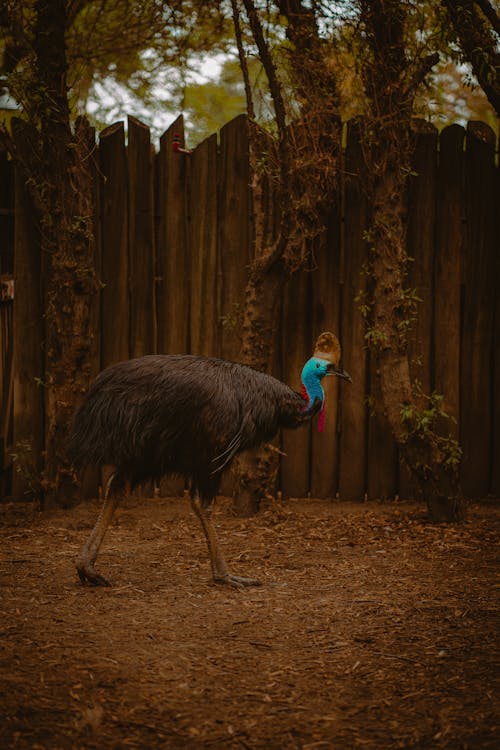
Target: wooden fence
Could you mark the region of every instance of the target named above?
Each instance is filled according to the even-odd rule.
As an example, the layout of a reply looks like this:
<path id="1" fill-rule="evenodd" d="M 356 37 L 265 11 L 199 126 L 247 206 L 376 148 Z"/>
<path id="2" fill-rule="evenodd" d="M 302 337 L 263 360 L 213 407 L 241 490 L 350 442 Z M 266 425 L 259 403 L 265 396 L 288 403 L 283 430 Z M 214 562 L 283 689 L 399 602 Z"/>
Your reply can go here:
<path id="1" fill-rule="evenodd" d="M 246 274 L 253 250 L 247 119 L 239 116 L 188 154 L 176 148 L 184 138 L 182 117 L 161 137 L 159 153 L 153 152 L 148 128 L 133 118 L 128 119 L 128 144 L 122 122 L 108 128 L 99 136 L 96 177 L 96 222 L 103 289 L 94 316 L 99 345 L 93 366 L 96 371 L 118 360 L 156 351 L 166 353 L 187 352 L 238 359 Z M 499 263 L 500 228 L 499 173 L 495 163 L 495 136 L 483 123 L 447 127 L 439 134 L 433 127 L 420 123 L 408 198 L 408 250 L 413 259 L 409 286 L 417 288 L 421 301 L 415 332 L 413 368 L 425 391 L 443 392 L 446 411 L 457 421 L 451 427 L 463 446 L 462 486 L 466 496 L 500 495 L 500 344 Z M 318 435 L 315 426 L 280 436 L 283 452 L 279 483 L 285 495 L 362 499 L 413 495 L 412 483 L 399 463 L 397 450 L 383 415 L 370 416 L 370 401 L 376 394 L 376 379 L 364 339 L 364 325 L 355 299 L 368 283 L 362 269 L 368 253 L 364 236 L 369 210 L 363 190 L 361 149 L 356 127 L 348 127 L 342 172 L 342 200 L 333 210 L 322 242 L 318 243 L 310 270 L 293 276 L 281 301 L 273 374 L 298 388 L 300 371 L 318 333 L 327 328 L 338 332 L 343 346 L 343 364 L 353 377 L 352 386 L 330 379 L 327 383 L 327 415 L 325 431 Z M 31 317 L 14 309 L 14 337 L 10 325 L 12 301 L 1 302 L 1 360 L 2 435 L 5 443 L 4 467 L 18 444 L 41 450 L 43 430 L 42 397 L 36 383 L 42 372 L 40 304 L 37 300 L 39 282 L 30 208 L 24 186 L 14 179 L 4 155 L 0 162 L 1 272 L 6 280 L 12 272 L 13 220 L 15 224 L 16 298 L 32 295 Z M 9 399 L 10 368 L 13 338 L 16 348 L 13 398 Z M 26 480 L 14 480 L 14 497 L 21 497 Z M 163 492 L 177 491 L 178 485 L 166 483 Z M 4 471 L 3 494 L 10 490 Z"/>

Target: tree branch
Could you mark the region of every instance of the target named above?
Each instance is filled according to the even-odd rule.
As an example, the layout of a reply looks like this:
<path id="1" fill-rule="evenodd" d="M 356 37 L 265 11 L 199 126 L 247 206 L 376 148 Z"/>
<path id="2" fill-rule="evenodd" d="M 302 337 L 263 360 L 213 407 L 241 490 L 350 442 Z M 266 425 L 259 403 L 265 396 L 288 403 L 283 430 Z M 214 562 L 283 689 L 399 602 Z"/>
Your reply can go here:
<path id="1" fill-rule="evenodd" d="M 492 31 L 498 27 L 498 18 L 495 19 L 495 24 L 489 25 L 492 8 L 489 14 L 482 15 L 477 9 L 472 0 L 441 0 L 442 5 L 446 9 L 456 37 L 462 50 L 463 55 L 470 63 L 477 79 L 486 96 L 495 110 L 498 117 L 500 117 L 500 57 L 497 42 Z M 483 12 L 489 3 L 477 3 Z"/>
<path id="2" fill-rule="evenodd" d="M 278 239 L 268 253 L 254 263 L 254 269 L 259 273 L 264 273 L 277 263 L 282 261 L 288 242 L 291 229 L 291 207 L 290 184 L 291 162 L 289 136 L 286 124 L 286 112 L 281 87 L 269 47 L 265 39 L 263 29 L 259 15 L 252 0 L 243 0 L 245 8 L 255 42 L 258 48 L 260 58 L 267 76 L 270 90 L 274 105 L 278 135 L 281 205 L 281 212 L 280 231 Z"/>
<path id="3" fill-rule="evenodd" d="M 434 52 L 425 57 L 415 72 L 408 88 L 409 93 L 417 89 L 423 82 L 432 69 L 439 61 L 440 57 L 438 52 Z"/>
<path id="4" fill-rule="evenodd" d="M 476 3 L 490 23 L 491 23 L 492 27 L 497 34 L 500 35 L 500 18 L 498 14 L 494 9 L 491 4 L 488 0 L 475 0 Z"/>
<path id="5" fill-rule="evenodd" d="M 235 33 L 241 70 L 243 75 L 248 115 L 250 119 L 255 120 L 255 113 L 249 75 L 248 66 L 243 45 L 240 18 L 240 14 L 238 4 L 238 0 L 231 0 Z"/>
<path id="6" fill-rule="evenodd" d="M 280 143 L 283 144 L 283 148 L 288 149 L 288 141 L 286 131 L 286 116 L 285 107 L 280 84 L 277 74 L 276 67 L 271 55 L 270 49 L 265 39 L 262 25 L 258 13 L 252 0 L 243 0 L 253 36 L 259 51 L 259 55 L 268 79 L 270 91 L 273 100 Z"/>

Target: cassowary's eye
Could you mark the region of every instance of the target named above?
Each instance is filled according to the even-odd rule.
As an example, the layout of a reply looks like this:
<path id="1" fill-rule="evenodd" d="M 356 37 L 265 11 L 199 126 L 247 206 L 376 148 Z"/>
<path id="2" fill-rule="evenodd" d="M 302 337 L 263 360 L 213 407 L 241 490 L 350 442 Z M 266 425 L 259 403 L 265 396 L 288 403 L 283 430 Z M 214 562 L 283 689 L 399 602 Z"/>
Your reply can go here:
<path id="1" fill-rule="evenodd" d="M 320 368 L 320 364 L 318 362 L 316 365 L 316 369 Z"/>

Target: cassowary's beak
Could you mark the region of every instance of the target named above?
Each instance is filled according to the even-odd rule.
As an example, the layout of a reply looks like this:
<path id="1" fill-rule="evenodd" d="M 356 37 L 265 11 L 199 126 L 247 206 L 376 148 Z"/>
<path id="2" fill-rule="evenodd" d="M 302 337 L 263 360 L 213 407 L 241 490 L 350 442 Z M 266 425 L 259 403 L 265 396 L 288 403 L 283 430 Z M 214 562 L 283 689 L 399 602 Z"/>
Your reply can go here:
<path id="1" fill-rule="evenodd" d="M 341 369 L 334 364 L 330 362 L 327 366 L 327 375 L 335 375 L 341 378 L 345 379 L 349 382 L 352 382 L 352 379 L 349 373 Z"/>

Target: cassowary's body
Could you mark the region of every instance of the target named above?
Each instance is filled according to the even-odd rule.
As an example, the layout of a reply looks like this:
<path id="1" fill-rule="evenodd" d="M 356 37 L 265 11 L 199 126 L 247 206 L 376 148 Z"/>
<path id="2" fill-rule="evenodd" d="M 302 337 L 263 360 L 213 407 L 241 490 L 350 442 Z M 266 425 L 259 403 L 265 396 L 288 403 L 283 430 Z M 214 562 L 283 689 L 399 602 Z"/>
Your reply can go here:
<path id="1" fill-rule="evenodd" d="M 185 355 L 152 355 L 119 363 L 108 368 L 96 378 L 75 416 L 68 453 L 77 467 L 92 465 L 113 467 L 106 488 L 104 505 L 98 520 L 77 561 L 79 579 L 95 584 L 107 584 L 106 579 L 94 570 L 94 564 L 105 533 L 124 487 L 173 473 L 182 475 L 190 482 L 192 504 L 207 538 L 214 580 L 237 586 L 259 584 L 254 580 L 230 574 L 219 548 L 217 537 L 210 518 L 210 505 L 217 491 L 222 471 L 238 453 L 270 439 L 281 428 L 296 428 L 311 418 L 324 404 L 324 395 L 320 382 L 325 375 L 335 374 L 350 380 L 350 376 L 337 368 L 340 350 L 337 340 L 338 356 L 325 358 L 322 352 L 308 360 L 302 372 L 303 396 L 274 378 L 242 365 L 217 359 Z"/>
<path id="2" fill-rule="evenodd" d="M 242 365 L 217 359 L 189 356 L 150 355 L 111 366 L 96 378 L 75 417 L 69 452 L 76 466 L 95 465 L 114 465 L 117 479 L 128 481 L 134 486 L 148 479 L 159 479 L 166 474 L 177 473 L 190 480 L 204 500 L 208 500 L 217 492 L 221 471 L 237 453 L 271 439 L 281 427 L 299 427 L 310 415 L 303 397 L 275 378 Z"/>

